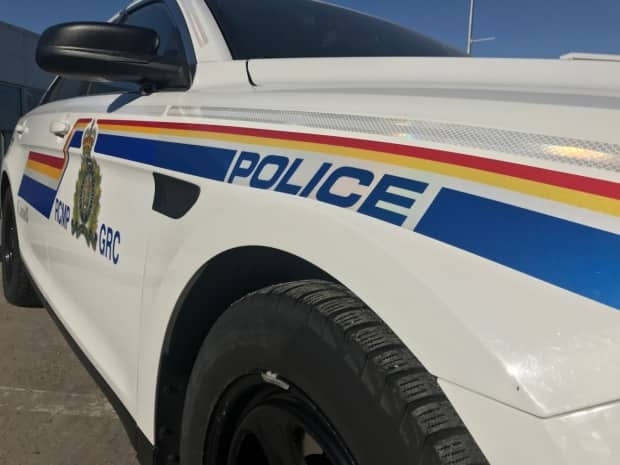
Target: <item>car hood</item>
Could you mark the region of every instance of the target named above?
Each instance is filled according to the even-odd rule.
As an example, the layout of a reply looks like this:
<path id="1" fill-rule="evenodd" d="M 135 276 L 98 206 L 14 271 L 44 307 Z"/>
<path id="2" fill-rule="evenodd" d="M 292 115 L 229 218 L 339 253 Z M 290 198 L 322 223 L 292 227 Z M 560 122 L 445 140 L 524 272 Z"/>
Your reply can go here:
<path id="1" fill-rule="evenodd" d="M 351 58 L 251 60 L 248 64 L 249 76 L 257 87 L 284 87 L 293 88 L 306 87 L 372 91 L 401 92 L 407 94 L 424 91 L 450 95 L 460 92 L 480 98 L 497 98 L 501 92 L 528 93 L 532 101 L 543 95 L 554 95 L 556 103 L 564 97 L 569 105 L 588 98 L 605 97 L 599 104 L 619 107 L 620 87 L 620 63 L 611 61 L 509 59 L 445 58 L 422 58 Z M 610 103 L 609 97 L 616 97 Z"/>

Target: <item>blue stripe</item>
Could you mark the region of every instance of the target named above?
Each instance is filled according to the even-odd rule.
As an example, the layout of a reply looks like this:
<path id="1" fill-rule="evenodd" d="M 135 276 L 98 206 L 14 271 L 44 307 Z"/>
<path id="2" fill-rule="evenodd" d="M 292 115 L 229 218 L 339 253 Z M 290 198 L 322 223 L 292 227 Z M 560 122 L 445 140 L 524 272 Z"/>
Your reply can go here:
<path id="1" fill-rule="evenodd" d="M 73 136 L 69 145 L 69 148 L 80 148 L 81 146 L 83 132 L 81 131 L 76 131 Z"/>
<path id="2" fill-rule="evenodd" d="M 488 199 L 448 189 L 442 189 L 416 228 L 416 232 L 455 246 L 604 304 L 620 310 L 620 235 L 615 234 Z"/>
<path id="3" fill-rule="evenodd" d="M 24 175 L 19 189 L 18 196 L 21 197 L 44 216 L 49 218 L 56 195 L 56 191 L 42 184 L 26 175 Z"/>
<path id="4" fill-rule="evenodd" d="M 223 181 L 235 155 L 236 150 L 200 146 L 104 134 L 100 134 L 97 139 L 96 152 L 140 163 L 215 180 Z"/>

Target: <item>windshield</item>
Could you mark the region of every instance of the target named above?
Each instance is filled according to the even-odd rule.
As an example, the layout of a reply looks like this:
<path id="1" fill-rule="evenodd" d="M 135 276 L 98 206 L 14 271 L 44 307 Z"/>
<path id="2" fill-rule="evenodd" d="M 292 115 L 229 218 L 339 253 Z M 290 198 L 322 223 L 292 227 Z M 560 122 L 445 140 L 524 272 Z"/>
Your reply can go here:
<path id="1" fill-rule="evenodd" d="M 328 3 L 312 0 L 208 0 L 208 4 L 225 37 L 234 59 L 329 57 L 423 56 L 463 56 L 462 52 L 415 31 L 386 20 L 357 11 Z"/>

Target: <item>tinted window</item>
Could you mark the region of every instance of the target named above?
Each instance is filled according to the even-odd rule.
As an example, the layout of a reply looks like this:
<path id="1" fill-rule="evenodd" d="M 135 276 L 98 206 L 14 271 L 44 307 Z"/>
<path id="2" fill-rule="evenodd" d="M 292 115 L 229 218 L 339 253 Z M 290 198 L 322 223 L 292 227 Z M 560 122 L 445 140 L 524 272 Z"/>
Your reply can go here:
<path id="1" fill-rule="evenodd" d="M 121 82 L 91 82 L 87 92 L 87 96 L 96 95 L 115 94 L 129 92 L 135 92 L 140 89 L 140 85 L 135 83 Z"/>
<path id="2" fill-rule="evenodd" d="M 166 6 L 161 3 L 152 3 L 133 11 L 122 21 L 124 24 L 145 27 L 155 31 L 159 34 L 160 44 L 158 50 L 158 55 L 179 63 L 185 63 L 186 59 L 180 32 L 173 20 Z"/>
<path id="3" fill-rule="evenodd" d="M 209 0 L 208 4 L 216 19 L 235 59 L 326 57 L 401 56 L 463 56 L 461 52 L 407 28 L 363 13 L 312 0 Z"/>
<path id="4" fill-rule="evenodd" d="M 94 82 L 71 80 L 60 77 L 53 87 L 47 95 L 43 103 L 48 103 L 61 100 L 83 96 L 101 95 L 108 94 L 114 94 L 138 91 L 140 88 L 139 84 L 114 82 L 115 83 Z"/>
<path id="5" fill-rule="evenodd" d="M 22 91 L 22 112 L 26 113 L 35 108 L 39 104 L 44 93 L 44 91 L 35 89 L 28 89 L 24 88 Z"/>
<path id="6" fill-rule="evenodd" d="M 59 78 L 55 83 L 46 98 L 45 104 L 46 103 L 73 98 L 86 95 L 87 93 L 89 83 L 85 81 L 70 80 L 62 78 Z"/>

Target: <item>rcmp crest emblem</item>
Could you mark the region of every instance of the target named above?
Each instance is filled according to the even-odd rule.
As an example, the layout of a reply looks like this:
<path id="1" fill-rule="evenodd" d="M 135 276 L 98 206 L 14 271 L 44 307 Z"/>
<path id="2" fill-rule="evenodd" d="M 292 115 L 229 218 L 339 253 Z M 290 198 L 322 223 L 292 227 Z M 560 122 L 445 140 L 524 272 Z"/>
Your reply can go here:
<path id="1" fill-rule="evenodd" d="M 83 235 L 88 246 L 96 250 L 97 239 L 98 217 L 100 208 L 101 186 L 101 174 L 99 166 L 93 155 L 93 151 L 97 135 L 97 127 L 94 120 L 84 131 L 81 148 L 81 164 L 76 185 L 73 201 L 74 206 L 71 223 L 71 233 L 77 238 Z"/>

